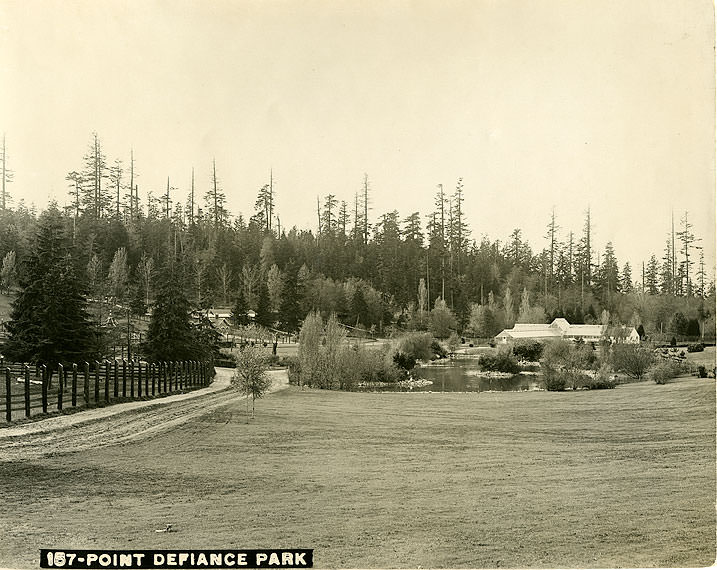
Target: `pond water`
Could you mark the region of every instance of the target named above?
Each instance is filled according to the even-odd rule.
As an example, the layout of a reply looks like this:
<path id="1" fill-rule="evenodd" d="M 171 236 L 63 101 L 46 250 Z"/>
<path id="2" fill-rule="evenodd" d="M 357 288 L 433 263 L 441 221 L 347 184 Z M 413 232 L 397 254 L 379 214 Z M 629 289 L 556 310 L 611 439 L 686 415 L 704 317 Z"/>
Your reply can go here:
<path id="1" fill-rule="evenodd" d="M 519 374 L 504 378 L 490 378 L 479 376 L 480 369 L 476 358 L 454 358 L 436 361 L 426 366 L 415 368 L 413 377 L 430 380 L 434 383 L 428 386 L 413 388 L 413 391 L 456 392 L 511 391 L 522 391 L 538 389 L 541 378 L 535 375 Z"/>

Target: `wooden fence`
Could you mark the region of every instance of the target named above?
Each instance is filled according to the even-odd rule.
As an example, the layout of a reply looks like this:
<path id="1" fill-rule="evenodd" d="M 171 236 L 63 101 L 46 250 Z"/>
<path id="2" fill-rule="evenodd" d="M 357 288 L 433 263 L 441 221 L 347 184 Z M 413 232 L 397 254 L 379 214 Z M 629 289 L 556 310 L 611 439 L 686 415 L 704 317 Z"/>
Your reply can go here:
<path id="1" fill-rule="evenodd" d="M 68 408 L 94 407 L 107 405 L 121 401 L 136 400 L 161 395 L 187 391 L 207 386 L 213 377 L 213 365 L 208 362 L 191 361 L 150 363 L 137 361 L 100 361 L 69 366 L 58 365 L 55 371 L 45 366 L 31 367 L 27 365 L 7 363 L 0 358 L 0 421 L 10 422 L 24 417 L 58 411 Z"/>

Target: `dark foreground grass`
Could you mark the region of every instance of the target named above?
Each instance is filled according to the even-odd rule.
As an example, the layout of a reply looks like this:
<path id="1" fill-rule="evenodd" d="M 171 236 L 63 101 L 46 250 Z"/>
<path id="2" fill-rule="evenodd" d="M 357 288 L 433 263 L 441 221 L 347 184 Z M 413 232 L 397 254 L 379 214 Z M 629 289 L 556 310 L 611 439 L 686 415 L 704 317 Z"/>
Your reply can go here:
<path id="1" fill-rule="evenodd" d="M 0 463 L 0 566 L 37 567 L 39 547 L 94 548 L 314 548 L 317 567 L 527 567 L 706 566 L 715 560 L 715 381 L 685 379 L 663 386 L 641 382 L 606 391 L 568 393 L 366 394 L 289 390 L 258 402 L 258 418 L 247 426 L 242 404 L 213 413 L 151 440 L 100 449 L 90 453 L 61 455 L 29 463 Z M 160 535 L 153 531 L 172 523 L 178 532 Z"/>

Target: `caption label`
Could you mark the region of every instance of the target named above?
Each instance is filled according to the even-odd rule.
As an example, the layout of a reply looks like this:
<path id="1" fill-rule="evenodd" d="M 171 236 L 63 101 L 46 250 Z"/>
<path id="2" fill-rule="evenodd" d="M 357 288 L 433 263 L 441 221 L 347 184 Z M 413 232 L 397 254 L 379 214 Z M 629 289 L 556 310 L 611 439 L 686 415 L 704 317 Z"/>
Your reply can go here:
<path id="1" fill-rule="evenodd" d="M 40 568 L 127 569 L 166 569 L 173 568 L 193 569 L 216 568 L 313 568 L 313 549 L 244 550 L 99 550 L 41 549 Z"/>

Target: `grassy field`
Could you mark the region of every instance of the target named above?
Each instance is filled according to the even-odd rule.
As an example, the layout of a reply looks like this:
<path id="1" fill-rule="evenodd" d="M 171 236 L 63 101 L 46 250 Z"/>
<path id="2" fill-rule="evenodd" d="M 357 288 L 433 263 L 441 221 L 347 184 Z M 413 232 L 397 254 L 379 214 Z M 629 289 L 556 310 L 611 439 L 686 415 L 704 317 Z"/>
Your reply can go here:
<path id="1" fill-rule="evenodd" d="M 40 547 L 93 548 L 314 548 L 316 567 L 535 567 L 704 566 L 715 560 L 715 380 L 688 378 L 663 386 L 642 382 L 607 391 L 456 394 L 347 393 L 289 389 L 258 402 L 258 418 L 247 425 L 243 403 L 228 406 L 146 440 L 79 453 L 54 455 L 41 461 L 0 462 L 0 566 L 36 567 Z M 169 522 L 177 533 L 155 534 Z"/>

